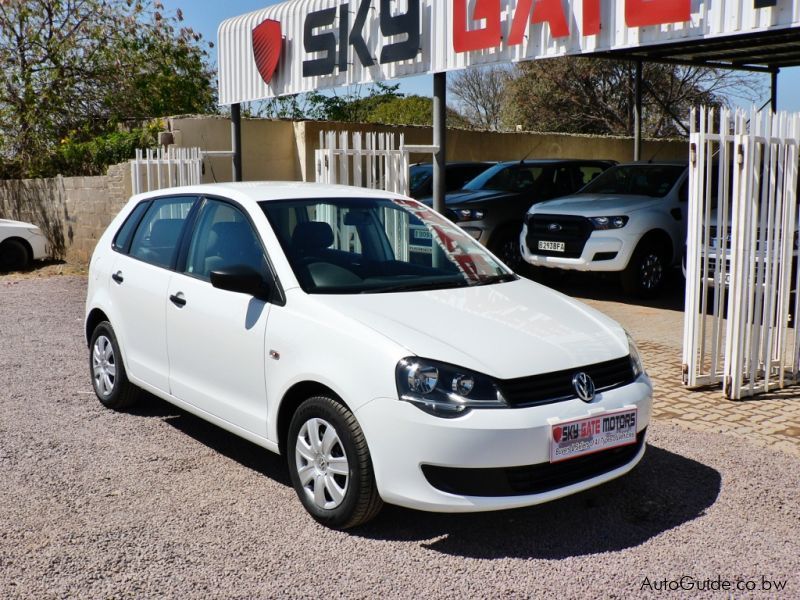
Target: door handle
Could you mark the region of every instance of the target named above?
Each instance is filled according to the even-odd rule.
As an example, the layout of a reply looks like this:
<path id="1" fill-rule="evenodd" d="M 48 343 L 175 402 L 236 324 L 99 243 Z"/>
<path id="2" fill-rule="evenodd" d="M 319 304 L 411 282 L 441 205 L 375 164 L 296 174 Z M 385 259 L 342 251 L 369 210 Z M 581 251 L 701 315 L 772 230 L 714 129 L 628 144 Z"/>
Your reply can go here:
<path id="1" fill-rule="evenodd" d="M 111 278 L 118 284 L 122 284 L 124 280 L 121 270 L 111 275 Z"/>
<path id="2" fill-rule="evenodd" d="M 174 295 L 170 295 L 169 298 L 172 303 L 179 308 L 183 308 L 187 302 L 182 292 L 177 293 L 179 294 Z"/>

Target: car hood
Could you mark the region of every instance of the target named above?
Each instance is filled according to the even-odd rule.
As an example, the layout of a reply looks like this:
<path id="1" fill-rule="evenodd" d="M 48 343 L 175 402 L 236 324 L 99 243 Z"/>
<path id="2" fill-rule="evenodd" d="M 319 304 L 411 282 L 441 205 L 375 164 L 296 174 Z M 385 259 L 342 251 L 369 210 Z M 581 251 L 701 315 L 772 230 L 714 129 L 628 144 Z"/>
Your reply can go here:
<path id="1" fill-rule="evenodd" d="M 338 296 L 316 296 L 320 301 L 338 313 L 378 332 L 406 349 L 409 354 L 451 363 L 502 379 L 516 378 L 583 366 L 621 357 L 629 352 L 624 330 L 615 322 L 592 308 L 529 280 L 522 279 L 514 282 L 486 286 L 419 292 Z"/>
<path id="2" fill-rule="evenodd" d="M 503 191 L 497 190 L 460 190 L 446 195 L 446 206 L 458 206 L 487 201 L 494 201 L 500 199 L 517 196 L 512 192 Z"/>
<path id="3" fill-rule="evenodd" d="M 648 196 L 599 194 L 581 194 L 543 202 L 535 205 L 528 212 L 542 214 L 572 214 L 580 216 L 613 216 L 619 214 L 623 215 L 635 210 L 644 208 L 663 202 L 664 198 L 656 198 Z"/>
<path id="4" fill-rule="evenodd" d="M 36 228 L 36 226 L 30 223 L 23 222 L 5 219 L 0 219 L 0 227 L 6 228 L 25 229 Z"/>

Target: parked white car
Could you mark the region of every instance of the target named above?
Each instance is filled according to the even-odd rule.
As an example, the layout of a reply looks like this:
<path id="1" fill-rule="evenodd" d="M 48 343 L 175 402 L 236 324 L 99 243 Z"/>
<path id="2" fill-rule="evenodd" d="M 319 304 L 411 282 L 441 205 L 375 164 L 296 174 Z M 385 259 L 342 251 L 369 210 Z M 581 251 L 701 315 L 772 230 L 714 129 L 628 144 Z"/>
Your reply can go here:
<path id="1" fill-rule="evenodd" d="M 520 238 L 521 251 L 525 261 L 534 266 L 569 270 L 603 272 L 619 272 L 626 292 L 642 296 L 655 296 L 661 291 L 668 268 L 680 265 L 686 237 L 686 205 L 688 198 L 688 168 L 684 162 L 651 162 L 618 165 L 604 172 L 574 195 L 533 205 L 527 214 Z"/>
<path id="2" fill-rule="evenodd" d="M 45 258 L 47 254 L 47 245 L 46 238 L 38 227 L 29 223 L 4 219 L 0 219 L 0 272 L 21 270 L 30 265 L 31 261 Z"/>
<path id="3" fill-rule="evenodd" d="M 118 410 L 133 402 L 140 388 L 285 457 L 298 498 L 314 518 L 331 527 L 344 528 L 361 524 L 376 515 L 383 501 L 417 509 L 448 512 L 503 509 L 541 503 L 592 487 L 629 472 L 643 456 L 651 406 L 651 384 L 632 341 L 618 324 L 589 307 L 516 275 L 454 224 L 413 199 L 373 190 L 335 186 L 272 183 L 203 185 L 134 196 L 99 241 L 90 265 L 85 327 L 93 387 L 103 405 Z M 425 226 L 436 243 L 426 262 L 408 251 L 410 231 Z"/>

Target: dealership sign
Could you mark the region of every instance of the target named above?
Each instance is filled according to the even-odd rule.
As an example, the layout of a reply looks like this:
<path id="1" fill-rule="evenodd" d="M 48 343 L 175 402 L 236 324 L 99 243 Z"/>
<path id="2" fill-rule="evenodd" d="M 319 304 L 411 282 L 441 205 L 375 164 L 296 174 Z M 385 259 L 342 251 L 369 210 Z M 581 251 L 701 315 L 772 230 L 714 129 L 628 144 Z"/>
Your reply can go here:
<path id="1" fill-rule="evenodd" d="M 799 0 L 362 0 L 292 0 L 222 22 L 218 32 L 220 104 L 228 104 L 347 85 L 464 68 L 475 65 L 512 62 L 727 36 L 800 26 Z"/>

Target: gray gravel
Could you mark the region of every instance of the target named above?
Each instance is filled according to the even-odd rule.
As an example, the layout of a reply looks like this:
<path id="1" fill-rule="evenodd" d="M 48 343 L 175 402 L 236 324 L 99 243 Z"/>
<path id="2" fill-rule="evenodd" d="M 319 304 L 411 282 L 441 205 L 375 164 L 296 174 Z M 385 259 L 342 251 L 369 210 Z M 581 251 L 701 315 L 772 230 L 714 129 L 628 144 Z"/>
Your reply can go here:
<path id="1" fill-rule="evenodd" d="M 800 470 L 797 458 L 715 434 L 700 434 L 657 423 L 651 426 L 651 446 L 643 463 L 631 475 L 579 496 L 529 509 L 482 515 L 432 515 L 387 506 L 375 522 L 348 534 L 326 530 L 308 518 L 294 495 L 281 459 L 150 396 L 133 414 L 117 414 L 103 409 L 91 394 L 85 345 L 81 335 L 85 280 L 76 276 L 14 282 L 0 280 L 0 598 L 99 597 L 482 597 L 637 597 L 651 594 L 641 584 L 688 576 L 700 579 L 754 580 L 760 590 L 762 577 L 789 581 L 779 597 L 800 598 Z M 727 592 L 652 592 L 657 597 L 729 597 Z"/>

